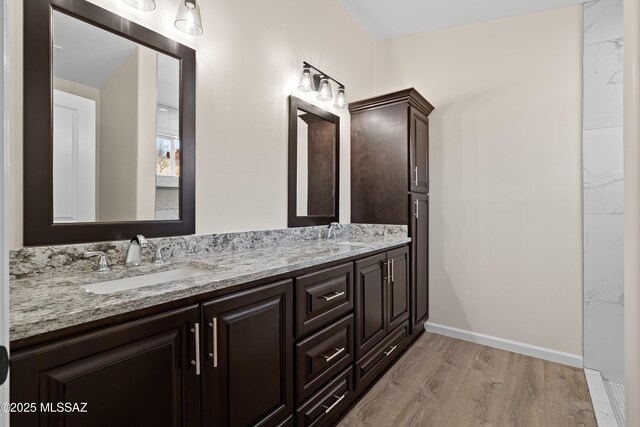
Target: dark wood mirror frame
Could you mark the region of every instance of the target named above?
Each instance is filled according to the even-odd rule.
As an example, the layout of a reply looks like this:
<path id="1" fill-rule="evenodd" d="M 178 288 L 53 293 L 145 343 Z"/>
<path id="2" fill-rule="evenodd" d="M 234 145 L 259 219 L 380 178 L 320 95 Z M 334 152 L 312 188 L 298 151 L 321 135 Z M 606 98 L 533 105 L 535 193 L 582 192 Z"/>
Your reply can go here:
<path id="1" fill-rule="evenodd" d="M 29 0 L 24 2 L 24 234 L 24 246 L 52 244 L 63 244 L 127 239 L 139 234 L 154 237 L 195 234 L 195 76 L 196 54 L 194 50 L 84 0 Z M 179 200 L 180 220 L 159 220 L 83 223 L 53 223 L 53 143 L 52 108 L 53 102 L 52 79 L 52 17 L 53 9 L 180 60 L 180 130 L 181 152 L 180 195 Z"/>
<path id="2" fill-rule="evenodd" d="M 293 96 L 289 96 L 289 159 L 288 182 L 288 227 L 299 227 L 321 225 L 325 225 L 339 221 L 339 196 L 340 180 L 339 167 L 340 163 L 339 159 L 340 147 L 340 117 Z M 298 109 L 319 117 L 324 120 L 335 124 L 335 187 L 334 216 L 297 216 L 297 151 Z"/>

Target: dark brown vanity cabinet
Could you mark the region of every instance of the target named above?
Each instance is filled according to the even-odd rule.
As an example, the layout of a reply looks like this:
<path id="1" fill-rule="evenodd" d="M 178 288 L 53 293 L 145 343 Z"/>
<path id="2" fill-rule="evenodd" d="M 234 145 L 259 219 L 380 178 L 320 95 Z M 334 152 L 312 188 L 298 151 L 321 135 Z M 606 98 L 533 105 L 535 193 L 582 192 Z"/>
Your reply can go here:
<path id="1" fill-rule="evenodd" d="M 13 402 L 33 402 L 38 405 L 34 413 L 11 413 L 12 426 L 151 426 L 155 427 L 228 426 L 333 426 L 405 349 L 409 341 L 409 267 L 411 263 L 408 245 L 384 251 L 295 272 L 271 283 L 263 281 L 218 295 L 191 299 L 192 305 L 152 315 L 125 323 L 61 339 L 56 335 L 52 342 L 13 352 L 11 362 L 11 397 Z M 87 403 L 86 413 L 43 412 L 40 403 L 54 405 L 58 403 Z"/>
<path id="2" fill-rule="evenodd" d="M 203 328 L 205 335 L 203 342 L 205 356 L 202 366 L 202 394 L 203 426 L 275 426 L 293 411 L 293 288 L 291 279 L 279 282 L 222 297 L 202 304 Z"/>
<path id="3" fill-rule="evenodd" d="M 11 401 L 17 403 L 35 403 L 35 412 L 15 412 L 11 414 L 11 426 L 24 426 L 104 427 L 123 426 L 199 426 L 199 378 L 196 365 L 196 330 L 198 305 L 187 307 L 16 353 L 11 357 Z M 75 404 L 86 412 L 57 412 L 58 404 Z"/>
<path id="4" fill-rule="evenodd" d="M 428 116 L 435 108 L 413 88 L 349 104 L 351 118 L 351 222 L 356 223 L 399 224 L 409 226 L 409 234 L 412 239 L 410 269 L 410 308 L 411 312 L 409 330 L 412 339 L 422 332 L 428 316 L 428 240 L 429 192 L 429 125 Z M 370 320 L 374 323 L 381 320 L 373 316 Z"/>
<path id="5" fill-rule="evenodd" d="M 409 303 L 409 252 L 407 246 L 384 253 L 372 256 L 356 262 L 356 345 L 358 360 L 356 364 L 356 388 L 359 393 L 381 372 L 390 364 L 406 345 L 406 339 L 408 335 Z"/>

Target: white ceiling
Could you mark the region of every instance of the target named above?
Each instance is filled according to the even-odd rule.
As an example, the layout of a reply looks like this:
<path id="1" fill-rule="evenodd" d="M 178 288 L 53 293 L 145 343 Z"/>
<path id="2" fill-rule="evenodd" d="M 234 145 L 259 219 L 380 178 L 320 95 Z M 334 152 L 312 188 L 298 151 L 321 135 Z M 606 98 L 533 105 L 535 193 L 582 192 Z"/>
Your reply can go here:
<path id="1" fill-rule="evenodd" d="M 407 35 L 492 20 L 507 17 L 527 14 L 584 3 L 584 0 L 435 0 L 337 0 L 360 25 L 376 39 L 382 39 Z"/>

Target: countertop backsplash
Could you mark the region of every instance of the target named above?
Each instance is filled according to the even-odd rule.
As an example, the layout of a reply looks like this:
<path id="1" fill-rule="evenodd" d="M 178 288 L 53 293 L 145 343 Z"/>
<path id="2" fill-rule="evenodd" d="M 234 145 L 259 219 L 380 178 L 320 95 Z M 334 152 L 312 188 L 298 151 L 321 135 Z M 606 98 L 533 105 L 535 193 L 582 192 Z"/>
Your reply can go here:
<path id="1" fill-rule="evenodd" d="M 163 260 L 174 261 L 193 255 L 204 255 L 217 252 L 274 246 L 321 238 L 325 236 L 328 226 L 314 226 L 294 228 L 215 234 L 182 236 L 148 239 L 149 245 L 143 252 L 144 261 L 149 261 L 158 247 L 164 247 Z M 93 271 L 97 259 L 84 259 L 84 251 L 105 251 L 110 265 L 123 264 L 129 241 L 112 241 L 85 244 L 33 247 L 29 247 L 10 251 L 10 277 L 15 280 L 41 274 L 49 274 Z M 399 225 L 356 224 L 342 224 L 342 228 L 334 229 L 333 238 L 342 239 L 352 239 L 377 237 L 407 236 L 407 226 Z"/>

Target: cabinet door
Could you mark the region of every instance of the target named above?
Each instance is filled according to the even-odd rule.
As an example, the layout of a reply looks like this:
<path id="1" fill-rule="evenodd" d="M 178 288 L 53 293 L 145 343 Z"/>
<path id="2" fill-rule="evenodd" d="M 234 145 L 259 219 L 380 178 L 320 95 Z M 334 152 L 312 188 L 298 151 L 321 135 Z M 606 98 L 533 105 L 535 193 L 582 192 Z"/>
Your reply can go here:
<path id="1" fill-rule="evenodd" d="M 412 273 L 411 282 L 411 333 L 414 334 L 421 331 L 429 315 L 429 264 L 428 247 L 429 233 L 428 229 L 429 223 L 429 200 L 428 195 L 414 194 L 410 196 L 413 210 L 412 219 L 410 223 L 409 232 L 412 239 L 411 246 L 411 269 Z"/>
<path id="2" fill-rule="evenodd" d="M 199 397 L 195 350 L 196 346 L 195 324 L 198 320 L 196 305 L 65 340 L 12 355 L 11 380 L 11 401 L 16 402 L 35 402 L 39 408 L 56 409 L 58 403 L 77 404 L 80 410 L 86 401 L 86 412 L 59 412 L 11 413 L 11 426 L 79 426 L 199 426 Z"/>
<path id="3" fill-rule="evenodd" d="M 203 304 L 203 321 L 207 337 L 203 340 L 206 356 L 203 368 L 203 426 L 247 426 L 251 425 L 274 426 L 293 411 L 293 386 L 292 301 L 293 287 L 291 279 L 222 297 Z"/>
<path id="4" fill-rule="evenodd" d="M 410 174 L 410 192 L 429 193 L 429 135 L 428 118 L 424 115 L 411 107 L 410 112 L 410 163 L 411 167 Z"/>
<path id="5" fill-rule="evenodd" d="M 408 246 L 387 252 L 387 265 L 389 270 L 388 279 L 388 325 L 387 330 L 391 331 L 401 324 L 409 318 L 409 253 Z"/>
<path id="6" fill-rule="evenodd" d="M 356 319 L 356 353 L 358 357 L 362 356 L 376 344 L 382 340 L 386 334 L 387 318 L 388 314 L 387 301 L 386 254 L 383 253 L 356 261 Z"/>

